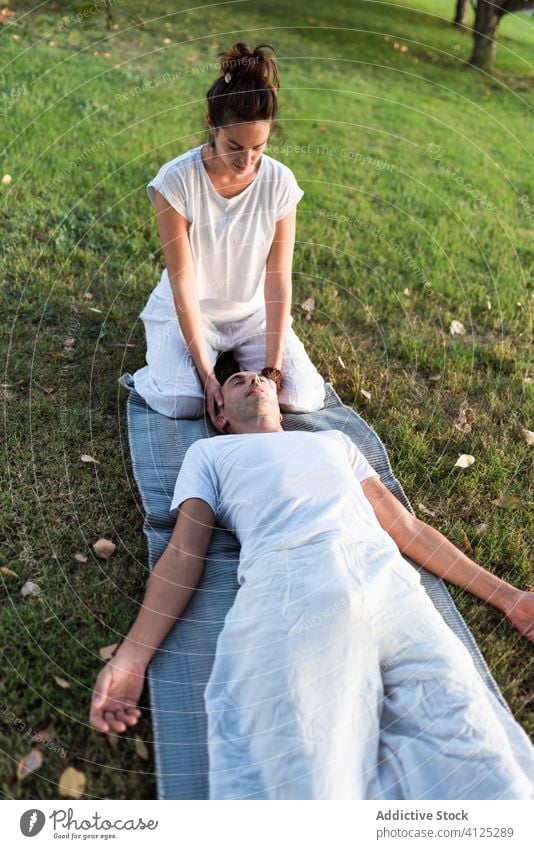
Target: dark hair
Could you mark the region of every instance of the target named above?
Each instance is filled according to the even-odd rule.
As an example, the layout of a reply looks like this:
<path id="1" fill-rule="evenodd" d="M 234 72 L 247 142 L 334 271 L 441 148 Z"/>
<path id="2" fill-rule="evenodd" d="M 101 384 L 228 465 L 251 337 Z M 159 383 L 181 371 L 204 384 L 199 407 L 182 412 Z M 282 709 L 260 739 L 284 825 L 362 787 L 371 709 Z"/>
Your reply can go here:
<path id="1" fill-rule="evenodd" d="M 273 58 L 265 53 L 261 48 L 268 48 L 275 52 L 271 44 L 260 44 L 252 50 L 243 42 L 238 42 L 227 51 L 219 52 L 221 71 L 221 76 L 215 80 L 207 93 L 208 113 L 214 127 L 257 121 L 270 121 L 274 123 L 273 129 L 281 129 L 275 122 L 278 112 L 278 91 L 280 83 L 277 65 Z M 231 75 L 230 81 L 224 80 L 227 74 Z M 210 143 L 214 143 L 210 136 Z"/>
<path id="2" fill-rule="evenodd" d="M 214 373 L 221 387 L 230 376 L 241 371 L 241 368 L 239 364 L 235 359 L 231 351 L 227 351 L 220 354 L 218 357 L 214 367 Z"/>

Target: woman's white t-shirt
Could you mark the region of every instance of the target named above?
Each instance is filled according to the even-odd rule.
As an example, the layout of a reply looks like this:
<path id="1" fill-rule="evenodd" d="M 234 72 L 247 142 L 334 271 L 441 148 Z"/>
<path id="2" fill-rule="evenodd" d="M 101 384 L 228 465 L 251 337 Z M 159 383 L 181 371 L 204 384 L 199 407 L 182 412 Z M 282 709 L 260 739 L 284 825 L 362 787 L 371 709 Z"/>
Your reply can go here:
<path id="1" fill-rule="evenodd" d="M 197 288 L 201 311 L 216 323 L 243 318 L 261 309 L 264 303 L 265 266 L 274 236 L 276 222 L 291 211 L 304 195 L 290 167 L 265 154 L 261 154 L 259 169 L 254 180 L 234 198 L 224 198 L 215 189 L 203 163 L 200 145 L 162 165 L 155 178 L 147 184 L 148 195 L 155 208 L 154 189 L 161 193 L 173 208 L 189 221 L 189 237 L 195 264 Z M 166 268 L 155 291 L 158 301 L 168 302 L 169 318 L 176 319 L 176 313 Z"/>

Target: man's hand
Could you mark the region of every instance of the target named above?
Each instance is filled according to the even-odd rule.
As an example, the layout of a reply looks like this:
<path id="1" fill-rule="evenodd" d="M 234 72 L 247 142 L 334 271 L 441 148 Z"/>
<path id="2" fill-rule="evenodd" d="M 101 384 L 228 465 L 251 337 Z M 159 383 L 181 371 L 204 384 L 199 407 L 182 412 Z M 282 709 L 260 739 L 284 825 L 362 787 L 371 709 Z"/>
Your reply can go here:
<path id="1" fill-rule="evenodd" d="M 144 684 L 146 665 L 119 648 L 116 654 L 101 670 L 96 681 L 92 698 L 89 719 L 91 726 L 103 732 L 123 732 L 129 727 L 136 725 L 140 716 L 141 712 L 137 706 Z"/>
<path id="2" fill-rule="evenodd" d="M 516 594 L 504 611 L 507 617 L 518 631 L 534 643 L 534 592 L 523 591 L 517 590 Z"/>
<path id="3" fill-rule="evenodd" d="M 205 392 L 205 398 L 206 408 L 212 424 L 215 429 L 221 434 L 222 432 L 217 422 L 217 407 L 223 405 L 223 398 L 220 384 L 212 371 L 207 377 L 204 390 Z"/>

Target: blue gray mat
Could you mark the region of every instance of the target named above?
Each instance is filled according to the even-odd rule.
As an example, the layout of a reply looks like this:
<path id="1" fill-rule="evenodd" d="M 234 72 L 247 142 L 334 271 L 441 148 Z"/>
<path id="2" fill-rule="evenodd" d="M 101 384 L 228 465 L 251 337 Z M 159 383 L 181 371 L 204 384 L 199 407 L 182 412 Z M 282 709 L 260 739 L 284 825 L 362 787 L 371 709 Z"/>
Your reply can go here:
<path id="1" fill-rule="evenodd" d="M 207 719 L 204 707 L 203 692 L 212 668 L 217 638 L 238 588 L 236 574 L 240 548 L 234 536 L 222 528 L 216 528 L 207 555 L 206 566 L 198 586 L 181 619 L 167 637 L 149 667 L 148 678 L 155 746 L 158 793 L 160 799 L 208 799 Z M 148 539 L 149 565 L 151 570 L 164 550 L 172 532 L 174 521 L 168 512 L 178 472 L 186 450 L 197 439 L 215 435 L 214 431 L 205 419 L 189 420 L 170 419 L 152 410 L 134 389 L 131 375 L 125 373 L 119 383 L 130 392 L 127 404 L 128 431 L 133 471 L 145 513 L 144 532 Z M 284 430 L 311 430 L 340 429 L 351 438 L 379 474 L 383 482 L 407 508 L 413 511 L 399 483 L 393 474 L 385 448 L 372 428 L 350 408 L 342 404 L 331 385 L 327 384 L 325 408 L 315 413 L 285 415 L 283 422 Z M 474 640 L 443 582 L 430 573 L 412 563 L 420 572 L 423 585 L 446 622 L 467 647 L 483 680 L 498 699 L 509 710 Z"/>

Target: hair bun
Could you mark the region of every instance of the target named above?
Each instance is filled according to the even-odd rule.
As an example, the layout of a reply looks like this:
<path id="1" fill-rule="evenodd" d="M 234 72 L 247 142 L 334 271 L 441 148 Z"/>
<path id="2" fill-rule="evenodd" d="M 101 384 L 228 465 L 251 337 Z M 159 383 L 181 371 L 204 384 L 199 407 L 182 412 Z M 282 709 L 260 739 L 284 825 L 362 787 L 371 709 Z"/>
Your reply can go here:
<path id="1" fill-rule="evenodd" d="M 252 52 L 244 42 L 238 42 L 227 51 L 222 51 L 218 53 L 222 75 L 226 83 L 240 79 L 248 79 L 256 81 L 265 86 L 271 87 L 278 91 L 280 84 L 276 62 L 261 49 L 268 48 L 275 53 L 274 47 L 269 44 L 261 44 L 256 46 Z"/>

